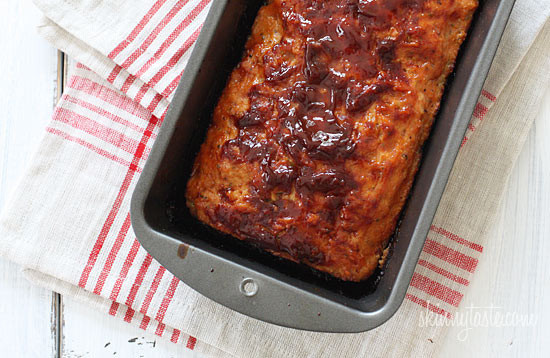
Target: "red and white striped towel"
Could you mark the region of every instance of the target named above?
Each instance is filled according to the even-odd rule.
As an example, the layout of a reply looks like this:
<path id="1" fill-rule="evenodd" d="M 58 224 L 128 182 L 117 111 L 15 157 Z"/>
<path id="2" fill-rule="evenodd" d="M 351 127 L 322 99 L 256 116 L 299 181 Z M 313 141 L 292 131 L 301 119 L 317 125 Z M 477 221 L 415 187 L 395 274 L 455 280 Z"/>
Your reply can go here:
<path id="1" fill-rule="evenodd" d="M 538 107 L 541 86 L 550 80 L 550 28 L 546 24 L 550 11 L 550 1 L 518 0 L 471 123 L 403 305 L 391 320 L 375 330 L 359 334 L 327 334 L 297 331 L 259 322 L 225 308 L 196 293 L 169 273 L 140 247 L 131 228 L 129 214 L 130 197 L 209 8 L 209 0 L 156 0 L 137 2 L 118 0 L 100 1 L 34 0 L 46 15 L 39 31 L 50 41 L 79 62 L 72 70 L 66 91 L 56 109 L 36 157 L 0 220 L 0 254 L 22 265 L 28 277 L 35 282 L 84 301 L 102 311 L 207 355 L 310 357 L 315 356 L 433 356 L 445 336 L 446 326 L 419 326 L 427 311 L 450 320 L 457 311 L 483 253 L 483 247 L 506 180 Z"/>

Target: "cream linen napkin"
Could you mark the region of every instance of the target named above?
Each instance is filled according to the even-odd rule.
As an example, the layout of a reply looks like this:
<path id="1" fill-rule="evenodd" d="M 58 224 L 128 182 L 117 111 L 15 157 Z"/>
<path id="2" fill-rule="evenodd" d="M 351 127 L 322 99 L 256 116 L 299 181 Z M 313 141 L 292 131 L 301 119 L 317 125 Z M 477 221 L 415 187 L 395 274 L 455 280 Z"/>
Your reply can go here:
<path id="1" fill-rule="evenodd" d="M 537 110 L 542 94 L 540 90 L 550 79 L 550 28 L 545 24 L 550 13 L 550 1 L 518 0 L 478 104 L 403 305 L 392 319 L 378 329 L 360 334 L 321 334 L 282 328 L 245 317 L 208 300 L 181 283 L 149 256 L 136 241 L 129 222 L 129 198 L 151 146 L 208 10 L 209 0 L 131 2 L 117 0 L 103 1 L 35 0 L 46 16 L 39 30 L 50 41 L 80 63 L 73 70 L 65 94 L 56 109 L 36 157 L 0 219 L 0 254 L 22 265 L 32 281 L 83 301 L 96 308 L 206 355 L 315 357 L 320 356 L 434 356 L 446 332 L 446 327 L 420 326 L 427 312 L 452 319 L 475 271 L 507 178 Z"/>

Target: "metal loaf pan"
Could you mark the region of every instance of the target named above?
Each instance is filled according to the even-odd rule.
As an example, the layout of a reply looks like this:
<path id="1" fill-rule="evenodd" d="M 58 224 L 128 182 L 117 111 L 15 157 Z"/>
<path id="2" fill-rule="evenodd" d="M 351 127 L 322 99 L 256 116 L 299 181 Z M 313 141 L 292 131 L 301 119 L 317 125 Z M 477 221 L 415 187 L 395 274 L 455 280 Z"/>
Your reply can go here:
<path id="1" fill-rule="evenodd" d="M 167 269 L 189 286 L 212 300 L 251 317 L 283 326 L 315 331 L 334 332 L 360 332 L 374 328 L 389 319 L 401 305 L 459 148 L 510 13 L 514 0 L 482 0 L 456 64 L 456 70 L 449 80 L 430 138 L 424 148 L 424 156 L 398 229 L 392 240 L 391 255 L 384 270 L 363 283 L 347 283 L 325 276 L 306 267 L 276 258 L 249 245 L 208 228 L 190 215 L 185 206 L 184 192 L 194 159 L 205 136 L 215 105 L 231 71 L 240 60 L 255 16 L 263 1 L 237 0 L 215 0 L 155 143 L 133 195 L 131 209 L 132 224 L 139 241 L 146 250 Z"/>

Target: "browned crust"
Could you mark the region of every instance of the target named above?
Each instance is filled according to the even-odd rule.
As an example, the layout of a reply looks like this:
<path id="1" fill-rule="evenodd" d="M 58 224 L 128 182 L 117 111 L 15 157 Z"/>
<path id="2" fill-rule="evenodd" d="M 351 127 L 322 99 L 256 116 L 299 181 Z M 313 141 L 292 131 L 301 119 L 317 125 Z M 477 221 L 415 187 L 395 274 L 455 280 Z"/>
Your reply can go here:
<path id="1" fill-rule="evenodd" d="M 266 170 L 256 161 L 237 160 L 227 156 L 227 143 L 243 134 L 236 122 L 251 110 L 251 90 L 262 84 L 264 93 L 281 94 L 276 84 L 266 85 L 266 67 L 282 61 L 304 68 L 304 51 L 306 40 L 286 23 L 281 10 L 298 9 L 307 1 L 287 1 L 275 0 L 261 9 L 256 20 L 241 63 L 233 72 L 215 110 L 211 127 L 196 159 L 194 170 L 187 187 L 187 202 L 192 214 L 212 227 L 241 239 L 254 242 L 275 255 L 306 264 L 344 280 L 359 281 L 369 277 L 385 257 L 384 251 L 409 192 L 421 157 L 421 147 L 428 135 L 441 98 L 446 78 L 452 70 L 455 59 L 477 5 L 477 0 L 442 1 L 438 0 L 416 1 L 422 6 L 409 8 L 405 14 L 406 24 L 402 24 L 403 19 L 389 18 L 395 23 L 369 35 L 375 40 L 396 39 L 392 62 L 400 65 L 402 77 L 391 79 L 390 89 L 378 95 L 368 107 L 353 116 L 351 138 L 355 146 L 354 154 L 339 163 L 355 184 L 351 189 L 339 194 L 343 204 L 333 210 L 331 222 L 322 219 L 326 212 L 328 193 L 311 192 L 306 198 L 293 187 L 286 191 L 276 187 L 261 195 L 254 191 Z M 269 222 L 264 220 L 268 214 L 262 214 L 262 222 L 246 222 L 259 216 L 258 200 L 266 205 L 277 199 L 286 206 L 279 210 L 274 203 Z M 296 161 L 275 142 L 278 166 Z M 259 146 L 269 137 L 272 124 L 266 124 L 256 139 Z M 311 165 L 318 170 L 328 170 L 333 163 L 313 158 Z M 286 39 L 294 42 L 283 51 L 276 46 Z M 289 85 L 301 79 L 300 71 L 288 79 Z M 365 78 L 365 84 L 374 80 Z M 287 206 L 297 209 L 292 212 Z"/>

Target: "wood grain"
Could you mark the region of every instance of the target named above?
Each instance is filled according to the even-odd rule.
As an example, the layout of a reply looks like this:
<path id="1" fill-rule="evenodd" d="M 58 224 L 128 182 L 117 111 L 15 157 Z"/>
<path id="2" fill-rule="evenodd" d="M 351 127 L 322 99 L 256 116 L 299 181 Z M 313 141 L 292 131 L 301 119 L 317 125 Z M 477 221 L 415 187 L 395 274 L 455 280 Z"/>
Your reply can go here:
<path id="1" fill-rule="evenodd" d="M 87 306 L 64 295 L 64 357 L 69 358 L 84 357 L 145 357 L 150 358 L 181 357 L 190 358 L 202 356 L 188 349 L 182 344 L 174 344 L 165 339 L 144 331 L 123 321 L 122 319 L 113 317 L 103 312 L 93 311 Z"/>
<path id="2" fill-rule="evenodd" d="M 0 77 L 2 81 L 0 87 L 0 173 L 0 210 L 5 206 L 9 192 L 14 188 L 37 147 L 39 141 L 43 135 L 43 129 L 50 118 L 54 103 L 56 71 L 56 51 L 37 35 L 35 29 L 35 20 L 40 14 L 28 0 L 23 1 L 0 1 L 0 22 L 2 26 L 0 33 Z M 0 258 L 0 352 L 2 357 L 43 357 L 54 356 L 53 334 L 51 329 L 52 295 L 50 291 L 31 285 L 22 275 L 21 268 Z"/>

